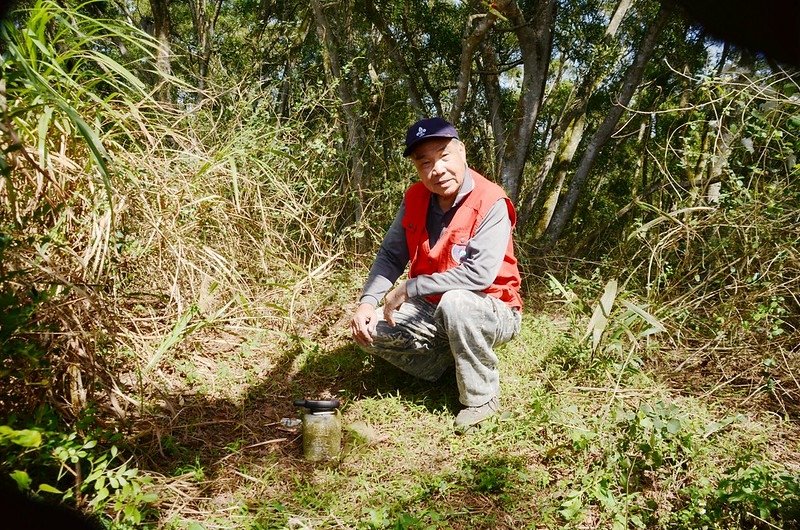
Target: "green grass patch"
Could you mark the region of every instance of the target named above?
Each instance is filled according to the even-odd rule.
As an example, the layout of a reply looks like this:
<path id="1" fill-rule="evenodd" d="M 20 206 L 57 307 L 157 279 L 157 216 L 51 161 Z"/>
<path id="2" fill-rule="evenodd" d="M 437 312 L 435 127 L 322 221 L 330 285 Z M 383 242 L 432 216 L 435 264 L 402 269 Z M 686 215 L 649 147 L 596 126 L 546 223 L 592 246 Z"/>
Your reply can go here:
<path id="1" fill-rule="evenodd" d="M 787 427 L 773 418 L 733 413 L 704 399 L 682 396 L 662 384 L 644 368 L 630 373 L 624 363 L 609 362 L 601 371 L 581 362 L 569 367 L 551 362 L 566 351 L 580 352 L 582 346 L 544 315 L 526 316 L 521 335 L 499 351 L 502 362 L 502 413 L 471 435 L 455 436 L 452 426 L 457 390 L 449 381 L 433 384 L 416 381 L 343 345 L 331 349 L 333 358 L 326 359 L 326 346 L 296 352 L 315 364 L 296 373 L 317 385 L 322 370 L 327 387 L 349 389 L 341 420 L 346 425 L 345 448 L 338 462 L 314 465 L 302 461 L 299 439 L 288 439 L 261 453 L 248 453 L 245 439 L 232 458 L 206 472 L 209 490 L 225 489 L 229 500 L 221 505 L 207 501 L 196 508 L 208 512 L 207 527 L 416 529 L 421 528 L 720 528 L 766 525 L 793 528 L 798 506 L 798 476 L 791 468 L 770 458 L 771 430 Z M 197 477 L 197 468 L 184 468 Z"/>

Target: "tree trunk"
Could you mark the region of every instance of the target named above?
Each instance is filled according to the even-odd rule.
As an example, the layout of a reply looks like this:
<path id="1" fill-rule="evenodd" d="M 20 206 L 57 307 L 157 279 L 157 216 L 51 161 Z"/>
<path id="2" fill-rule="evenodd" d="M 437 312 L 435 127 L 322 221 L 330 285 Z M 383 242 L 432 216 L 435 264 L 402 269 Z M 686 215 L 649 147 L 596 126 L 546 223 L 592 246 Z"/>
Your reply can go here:
<path id="1" fill-rule="evenodd" d="M 605 37 L 613 37 L 615 36 L 624 17 L 630 7 L 631 7 L 633 0 L 620 0 L 610 21 L 605 33 Z"/>
<path id="2" fill-rule="evenodd" d="M 522 177 L 530 146 L 531 138 L 543 97 L 552 48 L 553 27 L 555 22 L 556 0 L 538 0 L 528 22 L 515 1 L 503 6 L 503 14 L 509 18 L 520 45 L 523 67 L 523 76 L 521 92 L 512 122 L 513 126 L 508 135 L 503 152 L 503 159 L 500 176 L 501 183 L 513 201 L 518 200 L 522 182 Z"/>
<path id="3" fill-rule="evenodd" d="M 286 58 L 284 62 L 283 73 L 280 92 L 279 111 L 279 120 L 284 120 L 290 116 L 291 100 L 290 102 L 293 74 L 295 71 L 295 66 L 298 61 L 298 53 L 302 45 L 305 41 L 311 26 L 311 21 L 315 18 L 309 9 L 302 16 L 302 21 L 299 27 L 292 37 L 292 45 L 286 53 Z"/>
<path id="4" fill-rule="evenodd" d="M 156 68 L 161 78 L 160 86 L 156 93 L 158 98 L 163 102 L 169 103 L 172 99 L 170 87 L 170 83 L 168 79 L 171 75 L 171 49 L 170 45 L 171 31 L 171 25 L 168 7 L 168 0 L 149 0 L 154 22 L 154 36 L 158 42 L 158 46 L 156 54 Z"/>
<path id="5" fill-rule="evenodd" d="M 632 3 L 632 0 L 621 0 L 615 10 L 606 29 L 603 40 L 598 47 L 598 51 L 586 74 L 566 105 L 552 134 L 545 157 L 536 174 L 535 178 L 528 191 L 526 199 L 520 209 L 520 225 L 525 226 L 533 212 L 534 207 L 557 158 L 558 160 L 558 173 L 553 177 L 559 192 L 564 180 L 567 167 L 571 161 L 585 131 L 586 114 L 590 98 L 605 77 L 607 65 L 611 62 L 606 57 L 605 51 L 613 44 L 620 25 Z M 545 203 L 545 209 L 539 219 L 536 230 L 537 236 L 541 234 L 539 226 L 543 220 L 549 223 L 555 204 L 551 193 Z M 570 137 L 562 139 L 568 132 Z M 576 125 L 580 119 L 580 126 Z"/>
<path id="6" fill-rule="evenodd" d="M 393 60 L 408 84 L 409 98 L 409 102 L 416 112 L 418 117 L 422 118 L 427 115 L 427 110 L 423 102 L 422 96 L 417 83 L 417 75 L 412 74 L 407 62 L 401 52 L 401 48 L 390 28 L 375 6 L 372 0 L 366 0 L 363 4 L 365 13 L 369 21 L 376 27 L 387 44 L 388 51 Z"/>
<path id="7" fill-rule="evenodd" d="M 488 13 L 470 16 L 467 22 L 462 43 L 459 74 L 455 98 L 449 116 L 450 122 L 457 125 L 460 119 L 463 108 L 466 101 L 472 74 L 472 68 L 475 52 L 481 44 L 490 30 L 494 25 L 498 17 L 494 9 L 490 9 Z M 501 9 L 505 9 L 510 0 L 503 0 L 497 7 Z M 474 28 L 470 29 L 475 23 Z"/>
<path id="8" fill-rule="evenodd" d="M 555 166 L 555 184 L 544 203 L 540 216 L 534 231 L 534 239 L 538 239 L 545 231 L 551 220 L 560 196 L 563 185 L 566 179 L 567 171 L 582 138 L 586 127 L 586 114 L 581 114 L 568 130 L 563 142 L 564 146 L 559 155 L 557 164 Z"/>
<path id="9" fill-rule="evenodd" d="M 713 141 L 713 147 L 708 145 L 707 149 L 714 151 L 707 165 L 705 182 L 697 176 L 692 182 L 694 188 L 707 194 L 708 185 L 721 182 L 725 170 L 728 166 L 730 155 L 733 149 L 734 141 L 742 131 L 742 127 L 737 127 L 735 122 L 729 124 L 730 119 L 721 114 L 717 121 L 717 134 Z M 753 75 L 754 69 L 754 59 L 750 56 L 746 56 L 739 64 L 740 71 L 732 82 L 737 85 L 747 83 L 747 79 Z M 718 193 L 718 190 L 713 193 Z"/>
<path id="10" fill-rule="evenodd" d="M 189 4 L 196 35 L 197 39 L 197 56 L 198 76 L 197 83 L 201 98 L 204 97 L 203 93 L 207 84 L 208 70 L 213 49 L 212 47 L 216 24 L 222 7 L 222 0 L 216 0 L 215 5 L 211 6 L 213 9 L 213 13 L 209 13 L 209 9 L 208 0 L 191 0 Z"/>
<path id="11" fill-rule="evenodd" d="M 565 118 L 569 110 L 565 107 L 562 111 L 561 115 L 552 129 L 544 157 L 536 173 L 534 180 L 531 184 L 526 198 L 519 207 L 519 224 L 522 228 L 527 224 L 534 210 L 534 206 L 557 157 L 560 165 L 569 164 L 584 131 L 575 131 L 574 124 L 571 120 Z M 565 126 L 570 132 L 566 144 L 563 143 Z M 575 149 L 571 151 L 566 151 L 565 145 L 571 145 L 575 138 Z M 556 188 L 560 189 L 560 184 L 557 184 Z"/>
<path id="12" fill-rule="evenodd" d="M 647 161 L 649 157 L 649 151 L 648 147 L 649 143 L 651 118 L 647 116 L 640 124 L 639 132 L 636 140 L 640 150 L 639 162 L 637 163 L 634 175 L 631 181 L 631 196 L 635 197 L 638 193 L 639 189 L 643 189 L 647 186 L 646 175 Z"/>
<path id="13" fill-rule="evenodd" d="M 632 64 L 626 74 L 616 102 L 591 138 L 568 189 L 567 194 L 559 203 L 548 227 L 543 236 L 544 250 L 551 248 L 561 235 L 568 222 L 571 218 L 593 165 L 600 151 L 611 136 L 625 109 L 629 104 L 634 93 L 641 79 L 646 64 L 652 54 L 657 38 L 667 21 L 668 17 L 668 10 L 662 6 L 655 20 L 651 25 L 640 47 Z"/>
<path id="14" fill-rule="evenodd" d="M 349 149 L 351 153 L 350 158 L 352 162 L 349 179 L 344 182 L 343 190 L 356 193 L 354 208 L 355 222 L 359 222 L 363 214 L 363 199 L 362 194 L 366 164 L 364 160 L 366 155 L 364 128 L 359 118 L 358 103 L 351 90 L 347 79 L 343 76 L 337 47 L 326 15 L 323 10 L 319 0 L 312 0 L 311 4 L 313 9 L 317 27 L 317 32 L 324 49 L 326 66 L 332 81 L 336 84 L 344 115 Z"/>
<path id="15" fill-rule="evenodd" d="M 696 175 L 700 173 L 703 166 L 706 162 L 707 142 L 709 131 L 709 120 L 704 120 L 703 127 L 699 144 L 699 154 L 693 169 L 692 175 Z M 727 62 L 728 56 L 730 52 L 730 45 L 726 42 L 723 47 L 716 70 L 716 74 L 719 78 L 723 72 Z"/>
<path id="16" fill-rule="evenodd" d="M 492 173 L 496 175 L 502 159 L 502 148 L 505 144 L 505 123 L 502 111 L 502 101 L 499 77 L 499 68 L 496 51 L 488 41 L 484 41 L 481 52 L 484 74 L 483 73 L 484 88 L 490 113 L 489 117 L 494 139 L 492 158 L 494 166 Z"/>

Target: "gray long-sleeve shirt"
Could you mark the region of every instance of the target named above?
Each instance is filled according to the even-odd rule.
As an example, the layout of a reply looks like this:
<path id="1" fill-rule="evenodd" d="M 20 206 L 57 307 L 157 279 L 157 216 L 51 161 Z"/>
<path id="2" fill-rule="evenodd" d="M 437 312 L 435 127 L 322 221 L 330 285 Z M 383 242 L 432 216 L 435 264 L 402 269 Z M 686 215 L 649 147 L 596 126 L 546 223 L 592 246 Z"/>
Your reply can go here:
<path id="1" fill-rule="evenodd" d="M 491 208 L 468 243 L 465 258 L 459 265 L 444 272 L 418 276 L 408 280 L 406 286 L 409 297 L 422 296 L 441 293 L 454 289 L 482 291 L 494 281 L 500 269 L 511 234 L 511 224 L 504 198 L 500 199 Z M 402 220 L 406 208 L 403 201 L 383 240 L 362 291 L 360 302 L 377 306 L 384 296 L 403 273 L 410 260 Z M 468 170 L 453 206 L 446 212 L 442 211 L 436 200 L 431 200 L 427 214 L 426 226 L 431 248 L 450 223 L 457 209 L 474 187 L 474 182 Z"/>

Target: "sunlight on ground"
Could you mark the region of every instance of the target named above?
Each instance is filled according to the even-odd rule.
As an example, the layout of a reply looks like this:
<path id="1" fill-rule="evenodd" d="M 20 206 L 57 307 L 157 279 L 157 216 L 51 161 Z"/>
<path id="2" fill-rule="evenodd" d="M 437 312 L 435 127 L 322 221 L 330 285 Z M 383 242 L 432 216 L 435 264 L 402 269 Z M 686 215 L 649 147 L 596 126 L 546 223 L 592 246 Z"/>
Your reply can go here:
<path id="1" fill-rule="evenodd" d="M 571 369 L 568 356 L 585 354 L 572 341 L 562 319 L 557 326 L 545 315 L 526 315 L 521 336 L 498 351 L 503 363 L 502 412 L 473 435 L 454 436 L 451 422 L 457 407 L 457 391 L 450 372 L 437 385 L 414 380 L 381 361 L 369 360 L 347 343 L 320 344 L 303 340 L 292 354 L 276 361 L 251 364 L 256 373 L 226 371 L 238 358 L 197 363 L 196 393 L 210 393 L 196 404 L 195 412 L 216 417 L 183 434 L 174 432 L 167 460 L 173 467 L 164 482 L 163 521 L 172 528 L 588 528 L 681 520 L 688 523 L 702 519 L 703 506 L 690 504 L 677 514 L 670 508 L 683 487 L 701 488 L 693 479 L 727 473 L 736 478 L 742 469 L 767 470 L 751 456 L 767 450 L 771 436 L 782 427 L 771 418 L 751 418 L 669 390 L 644 370 L 621 366 L 612 359 Z M 302 460 L 300 428 L 282 428 L 280 417 L 300 417 L 290 404 L 293 396 L 332 393 L 343 399 L 344 449 L 338 462 L 313 465 Z M 225 388 L 237 388 L 238 397 L 223 397 Z M 783 450 L 798 453 L 796 444 Z"/>

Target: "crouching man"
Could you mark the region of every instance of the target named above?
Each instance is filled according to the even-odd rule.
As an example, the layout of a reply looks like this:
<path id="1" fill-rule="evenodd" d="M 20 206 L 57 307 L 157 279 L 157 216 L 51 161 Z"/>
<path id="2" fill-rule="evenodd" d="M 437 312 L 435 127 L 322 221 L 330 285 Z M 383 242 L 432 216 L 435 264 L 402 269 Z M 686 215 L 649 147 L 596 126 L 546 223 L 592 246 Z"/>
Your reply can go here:
<path id="1" fill-rule="evenodd" d="M 520 275 L 514 253 L 512 232 L 516 219 L 514 208 L 504 190 L 468 167 L 465 148 L 453 126 L 441 118 L 419 120 L 407 130 L 404 155 L 414 164 L 419 180 L 408 189 L 371 268 L 351 323 L 352 338 L 364 349 L 415 376 L 432 382 L 437 380 L 454 364 L 462 409 L 455 419 L 456 430 L 464 432 L 497 412 L 499 405 L 499 362 L 493 348 L 517 336 L 521 321 Z M 409 263 L 408 280 L 395 284 Z"/>

